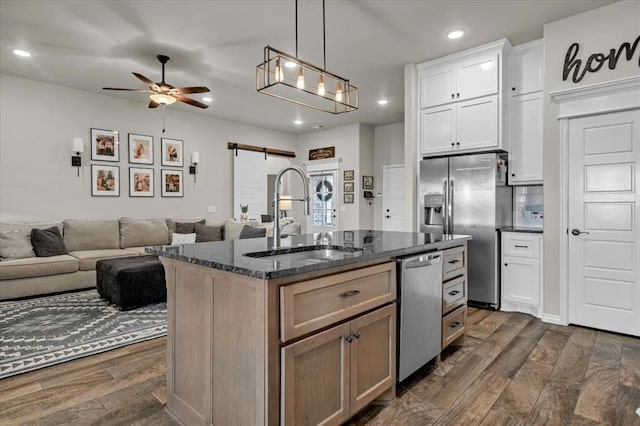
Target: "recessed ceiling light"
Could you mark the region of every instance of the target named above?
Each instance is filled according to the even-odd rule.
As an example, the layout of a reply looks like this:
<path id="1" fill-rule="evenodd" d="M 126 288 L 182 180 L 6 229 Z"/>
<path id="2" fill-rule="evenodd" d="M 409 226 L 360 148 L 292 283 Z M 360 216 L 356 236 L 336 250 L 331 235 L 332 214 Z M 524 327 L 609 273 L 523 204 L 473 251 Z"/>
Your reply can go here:
<path id="1" fill-rule="evenodd" d="M 449 31 L 446 34 L 447 38 L 452 40 L 461 38 L 466 34 L 466 30 L 461 28 L 457 28 Z"/>
<path id="2" fill-rule="evenodd" d="M 387 105 L 389 101 L 386 99 L 380 99 L 379 101 L 378 99 L 378 104 L 381 105 Z"/>
<path id="3" fill-rule="evenodd" d="M 202 100 L 205 102 L 212 102 L 213 99 L 211 97 L 205 96 L 206 97 L 202 97 Z"/>
<path id="4" fill-rule="evenodd" d="M 301 120 L 296 120 L 295 119 L 294 124 L 299 125 L 303 124 L 303 121 Z"/>
<path id="5" fill-rule="evenodd" d="M 297 66 L 296 63 L 290 61 L 286 61 L 288 62 L 285 62 L 285 67 L 290 68 L 295 68 Z"/>
<path id="6" fill-rule="evenodd" d="M 12 50 L 15 55 L 22 57 L 31 57 L 32 55 L 32 53 L 23 49 L 14 48 L 13 50 Z"/>

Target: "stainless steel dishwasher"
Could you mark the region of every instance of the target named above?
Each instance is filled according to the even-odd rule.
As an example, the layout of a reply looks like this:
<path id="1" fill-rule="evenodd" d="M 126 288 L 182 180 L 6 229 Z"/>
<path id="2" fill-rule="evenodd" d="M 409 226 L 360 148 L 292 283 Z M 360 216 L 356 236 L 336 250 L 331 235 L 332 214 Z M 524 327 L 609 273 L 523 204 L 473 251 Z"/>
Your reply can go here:
<path id="1" fill-rule="evenodd" d="M 439 354 L 441 348 L 442 294 L 442 252 L 438 251 L 398 258 L 397 261 L 400 320 L 398 322 L 398 381 L 402 381 Z"/>

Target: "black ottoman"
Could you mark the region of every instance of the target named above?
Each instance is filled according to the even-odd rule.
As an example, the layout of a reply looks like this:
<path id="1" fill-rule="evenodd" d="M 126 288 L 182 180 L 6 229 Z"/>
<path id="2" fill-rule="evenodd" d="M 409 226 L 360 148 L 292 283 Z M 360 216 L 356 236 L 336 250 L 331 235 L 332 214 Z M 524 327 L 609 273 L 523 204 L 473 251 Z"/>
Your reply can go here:
<path id="1" fill-rule="evenodd" d="M 137 256 L 133 257 L 117 258 L 97 261 L 96 266 L 97 290 L 101 297 L 106 299 L 123 311 L 130 310 L 149 304 L 162 302 L 166 301 L 166 286 L 164 269 L 157 256 Z"/>

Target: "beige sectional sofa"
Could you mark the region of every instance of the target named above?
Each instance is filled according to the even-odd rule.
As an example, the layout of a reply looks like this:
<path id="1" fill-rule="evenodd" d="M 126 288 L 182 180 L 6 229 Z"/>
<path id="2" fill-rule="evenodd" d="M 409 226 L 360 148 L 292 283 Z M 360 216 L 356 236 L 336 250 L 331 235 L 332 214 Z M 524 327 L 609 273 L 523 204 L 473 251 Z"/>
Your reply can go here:
<path id="1" fill-rule="evenodd" d="M 96 261 L 103 259 L 144 255 L 146 246 L 171 244 L 171 235 L 176 231 L 176 223 L 204 222 L 204 218 L 133 219 L 124 217 L 119 219 L 109 220 L 65 220 L 61 222 L 31 223 L 0 223 L 0 256 L 7 253 L 3 238 L 9 236 L 22 242 L 22 258 L 0 258 L 0 300 L 5 300 L 94 287 L 96 286 Z M 32 250 L 29 237 L 32 228 L 46 229 L 56 225 L 61 231 L 67 254 L 48 257 L 36 257 Z M 215 222 L 206 222 L 207 225 L 221 228 L 221 235 L 226 239 L 238 239 L 244 226 L 267 227 L 266 224 L 250 223 L 243 223 L 232 220 Z"/>

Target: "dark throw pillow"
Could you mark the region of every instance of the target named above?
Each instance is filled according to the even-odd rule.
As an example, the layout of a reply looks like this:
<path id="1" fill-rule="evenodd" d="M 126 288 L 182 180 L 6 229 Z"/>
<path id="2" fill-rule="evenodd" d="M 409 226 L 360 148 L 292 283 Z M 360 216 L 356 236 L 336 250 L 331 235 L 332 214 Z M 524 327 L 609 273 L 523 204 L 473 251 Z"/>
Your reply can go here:
<path id="1" fill-rule="evenodd" d="M 31 243 L 37 257 L 48 257 L 66 254 L 67 252 L 63 239 L 58 227 L 54 226 L 47 229 L 37 229 L 35 228 L 31 230 Z"/>
<path id="2" fill-rule="evenodd" d="M 194 226 L 196 223 L 199 224 L 204 224 L 206 220 L 200 220 L 202 221 L 194 222 L 176 222 L 175 225 L 175 233 L 183 234 L 187 234 L 194 233 L 195 231 Z"/>
<path id="3" fill-rule="evenodd" d="M 196 242 L 201 242 L 222 241 L 222 227 L 211 226 L 205 225 L 199 223 L 195 223 L 194 228 L 196 235 Z"/>
<path id="4" fill-rule="evenodd" d="M 244 239 L 264 237 L 266 236 L 266 228 L 261 228 L 250 226 L 245 225 L 240 234 L 239 239 Z"/>

